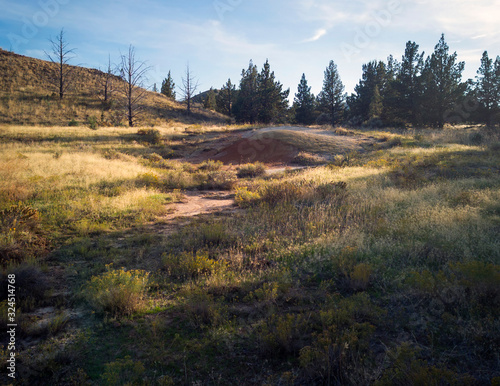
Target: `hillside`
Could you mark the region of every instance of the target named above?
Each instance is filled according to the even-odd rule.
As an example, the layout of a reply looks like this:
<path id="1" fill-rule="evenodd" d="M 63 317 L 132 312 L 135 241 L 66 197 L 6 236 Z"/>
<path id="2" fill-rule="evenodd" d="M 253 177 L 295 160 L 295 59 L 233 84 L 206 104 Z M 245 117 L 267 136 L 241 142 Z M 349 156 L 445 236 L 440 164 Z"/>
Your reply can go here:
<path id="1" fill-rule="evenodd" d="M 105 106 L 100 98 L 102 91 L 102 82 L 105 75 L 102 71 L 78 66 L 72 66 L 74 79 L 73 85 L 63 100 L 59 99 L 56 89 L 51 82 L 56 72 L 56 64 L 46 61 L 20 55 L 0 49 L 0 123 L 15 124 L 67 125 L 70 121 L 78 123 L 84 123 L 91 119 L 97 119 L 101 124 L 117 126 L 125 122 L 120 105 L 119 89 L 123 85 L 123 81 L 118 77 L 113 77 L 112 84 L 114 91 L 111 104 Z M 227 118 L 219 114 L 195 106 L 191 115 L 187 116 L 185 112 L 185 108 L 182 104 L 171 100 L 158 93 L 148 92 L 144 102 L 146 106 L 146 112 L 138 124 L 147 125 L 157 125 L 173 120 L 189 123 L 200 122 L 224 122 Z"/>

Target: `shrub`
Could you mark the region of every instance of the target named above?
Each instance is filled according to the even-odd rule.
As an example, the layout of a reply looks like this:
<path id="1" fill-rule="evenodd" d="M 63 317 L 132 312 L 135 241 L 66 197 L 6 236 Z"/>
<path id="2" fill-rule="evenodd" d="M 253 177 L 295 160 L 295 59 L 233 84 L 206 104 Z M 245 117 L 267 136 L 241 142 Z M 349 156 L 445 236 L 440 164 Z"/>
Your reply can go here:
<path id="1" fill-rule="evenodd" d="M 261 197 L 259 194 L 260 193 L 249 191 L 247 187 L 242 187 L 244 188 L 239 188 L 236 190 L 235 199 L 236 204 L 241 207 L 244 208 L 251 206 L 259 201 Z"/>
<path id="2" fill-rule="evenodd" d="M 212 189 L 231 190 L 235 186 L 237 179 L 234 171 L 230 170 L 225 171 L 223 170 L 213 170 L 215 171 L 210 171 L 206 174 L 202 174 L 198 176 L 200 180 L 200 186 L 204 189 Z"/>
<path id="3" fill-rule="evenodd" d="M 208 171 L 217 171 L 222 169 L 223 164 L 221 161 L 217 161 L 210 160 L 206 161 L 203 161 L 198 167 L 199 170 Z"/>
<path id="4" fill-rule="evenodd" d="M 474 132 L 470 134 L 468 140 L 469 138 L 469 143 L 472 145 L 481 145 L 484 139 L 482 134 L 479 132 Z"/>
<path id="5" fill-rule="evenodd" d="M 162 136 L 159 130 L 155 129 L 139 129 L 137 133 L 138 135 L 143 136 L 145 141 L 150 143 L 153 144 L 160 144 L 162 141 Z"/>
<path id="6" fill-rule="evenodd" d="M 68 126 L 73 127 L 75 127 L 79 125 L 79 124 L 74 118 L 72 119 L 68 122 Z"/>
<path id="7" fill-rule="evenodd" d="M 169 254 L 162 254 L 162 262 L 169 275 L 175 278 L 180 279 L 195 278 L 204 275 L 210 275 L 218 271 L 225 269 L 227 265 L 224 261 L 218 261 L 210 258 L 207 252 L 202 252 L 194 253 L 196 254 L 186 252 L 175 255 Z"/>
<path id="8" fill-rule="evenodd" d="M 87 124 L 88 124 L 90 129 L 95 130 L 99 129 L 98 128 L 98 121 L 96 117 L 94 116 L 89 116 L 87 120 Z"/>
<path id="9" fill-rule="evenodd" d="M 148 284 L 149 273 L 141 270 L 135 270 L 127 271 L 123 268 L 116 270 L 107 265 L 107 272 L 97 276 L 93 276 L 84 289 L 84 295 L 87 300 L 97 311 L 109 313 L 116 316 L 125 315 L 129 315 L 143 308 L 145 294 Z"/>
<path id="10" fill-rule="evenodd" d="M 372 269 L 370 265 L 364 263 L 360 263 L 354 267 L 350 275 L 350 285 L 353 290 L 357 291 L 362 290 L 366 290 L 368 287 L 370 279 L 372 273 Z"/>
<path id="11" fill-rule="evenodd" d="M 249 163 L 238 167 L 237 176 L 239 178 L 253 178 L 261 176 L 265 174 L 265 166 L 264 164 L 260 162 L 255 162 L 257 163 Z"/>

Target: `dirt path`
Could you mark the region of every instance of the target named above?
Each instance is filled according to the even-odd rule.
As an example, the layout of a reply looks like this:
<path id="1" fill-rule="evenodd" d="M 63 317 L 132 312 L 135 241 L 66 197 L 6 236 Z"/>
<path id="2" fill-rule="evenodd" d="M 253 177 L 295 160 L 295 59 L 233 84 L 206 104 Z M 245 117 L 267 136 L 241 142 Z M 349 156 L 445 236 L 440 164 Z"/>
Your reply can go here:
<path id="1" fill-rule="evenodd" d="M 234 196 L 226 191 L 216 191 L 210 192 L 205 191 L 201 192 L 185 192 L 185 199 L 179 203 L 175 204 L 175 208 L 173 213 L 167 215 L 164 219 L 169 220 L 182 217 L 189 217 L 227 210 L 235 210 L 235 205 Z"/>

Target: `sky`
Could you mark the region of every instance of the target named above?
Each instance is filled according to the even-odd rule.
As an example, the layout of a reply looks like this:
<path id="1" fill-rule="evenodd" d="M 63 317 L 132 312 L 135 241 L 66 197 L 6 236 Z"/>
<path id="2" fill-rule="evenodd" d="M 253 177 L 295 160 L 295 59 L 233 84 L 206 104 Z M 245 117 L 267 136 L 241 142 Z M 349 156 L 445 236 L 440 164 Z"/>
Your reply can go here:
<path id="1" fill-rule="evenodd" d="M 492 58 L 500 54 L 500 0 L 242 0 L 0 0 L 0 48 L 40 59 L 47 59 L 45 52 L 50 52 L 50 40 L 64 28 L 66 40 L 70 48 L 75 48 L 75 56 L 69 63 L 86 67 L 106 69 L 109 56 L 112 63 L 118 63 L 121 55 L 128 51 L 130 45 L 134 46 L 137 59 L 147 62 L 151 69 L 148 74 L 148 85 L 160 84 L 170 70 L 176 86 L 181 86 L 187 64 L 199 84 L 198 91 L 204 91 L 212 87 L 219 88 L 230 78 L 235 85 L 240 83 L 242 69 L 247 69 L 250 59 L 261 69 L 267 59 L 278 80 L 291 91 L 290 102 L 297 91 L 297 86 L 304 72 L 314 94 L 321 91 L 325 69 L 331 60 L 335 62 L 347 93 L 352 93 L 362 74 L 362 65 L 372 60 L 386 60 L 390 54 L 400 61 L 407 41 L 413 41 L 420 45 L 420 50 L 430 55 L 443 32 L 451 52 L 457 52 L 459 60 L 466 62 L 463 80 L 475 77 L 482 53 L 486 50 Z"/>

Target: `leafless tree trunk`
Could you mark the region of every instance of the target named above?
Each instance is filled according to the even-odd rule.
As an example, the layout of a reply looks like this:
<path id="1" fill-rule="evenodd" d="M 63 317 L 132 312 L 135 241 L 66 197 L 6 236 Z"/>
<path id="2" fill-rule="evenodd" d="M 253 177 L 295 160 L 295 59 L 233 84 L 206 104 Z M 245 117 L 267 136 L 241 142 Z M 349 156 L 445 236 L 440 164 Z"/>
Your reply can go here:
<path id="1" fill-rule="evenodd" d="M 186 68 L 185 78 L 182 78 L 182 82 L 183 86 L 181 89 L 184 99 L 187 104 L 187 111 L 189 115 L 191 112 L 191 105 L 192 99 L 198 87 L 198 82 L 192 75 L 190 70 L 189 63 Z"/>
<path id="2" fill-rule="evenodd" d="M 68 48 L 68 44 L 65 39 L 64 34 L 64 29 L 61 29 L 60 33 L 53 39 L 49 39 L 52 47 L 51 54 L 45 52 L 50 61 L 58 65 L 56 78 L 52 80 L 54 84 L 58 89 L 60 99 L 62 99 L 73 81 L 72 73 L 74 69 L 74 67 L 69 66 L 68 63 L 74 56 L 75 49 Z"/>
<path id="3" fill-rule="evenodd" d="M 145 84 L 147 72 L 152 68 L 144 62 L 136 60 L 134 47 L 130 44 L 128 54 L 124 55 L 121 55 L 120 71 L 120 77 L 124 80 L 122 92 L 126 100 L 125 104 L 127 117 L 130 127 L 134 126 L 135 119 L 144 111 L 144 105 L 141 103 L 147 94 L 144 85 Z"/>
<path id="4" fill-rule="evenodd" d="M 102 91 L 98 94 L 100 98 L 103 102 L 105 104 L 112 98 L 113 88 L 112 78 L 115 76 L 114 72 L 111 66 L 111 61 L 109 56 L 108 59 L 108 64 L 107 69 L 104 76 L 97 78 Z"/>

